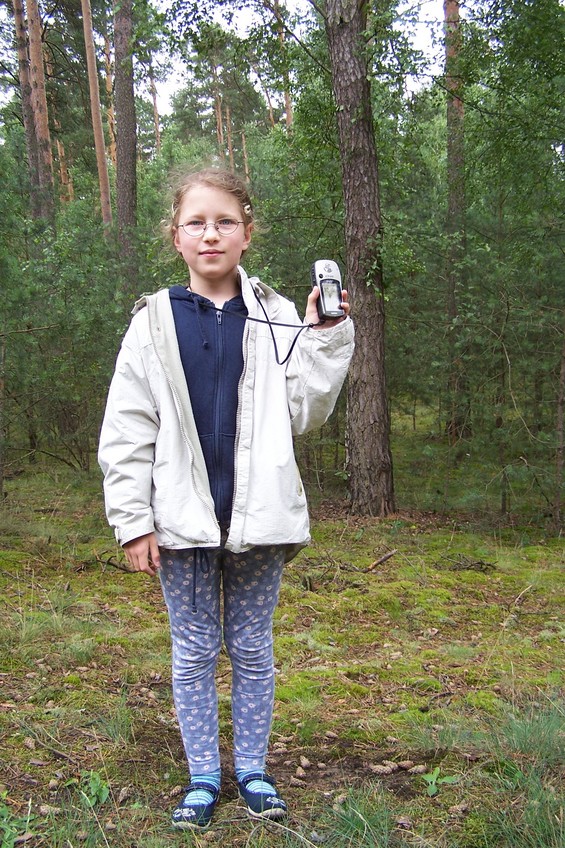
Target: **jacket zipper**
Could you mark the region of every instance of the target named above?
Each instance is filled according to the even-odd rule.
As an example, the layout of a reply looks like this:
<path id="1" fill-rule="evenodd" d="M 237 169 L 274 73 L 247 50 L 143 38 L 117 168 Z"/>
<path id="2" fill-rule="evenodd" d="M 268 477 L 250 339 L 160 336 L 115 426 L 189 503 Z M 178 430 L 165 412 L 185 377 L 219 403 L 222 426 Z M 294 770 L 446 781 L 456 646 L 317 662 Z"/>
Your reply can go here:
<path id="1" fill-rule="evenodd" d="M 221 379 L 221 373 L 223 368 L 224 354 L 224 343 L 222 314 L 221 310 L 216 312 L 217 326 L 217 339 L 218 343 L 216 359 L 216 370 L 214 408 L 214 460 L 215 468 L 218 469 L 221 463 L 221 437 L 220 433 L 221 415 L 221 411 L 223 404 L 223 382 Z M 220 502 L 220 494 L 217 481 L 214 501 Z M 216 473 L 216 480 L 219 478 Z"/>

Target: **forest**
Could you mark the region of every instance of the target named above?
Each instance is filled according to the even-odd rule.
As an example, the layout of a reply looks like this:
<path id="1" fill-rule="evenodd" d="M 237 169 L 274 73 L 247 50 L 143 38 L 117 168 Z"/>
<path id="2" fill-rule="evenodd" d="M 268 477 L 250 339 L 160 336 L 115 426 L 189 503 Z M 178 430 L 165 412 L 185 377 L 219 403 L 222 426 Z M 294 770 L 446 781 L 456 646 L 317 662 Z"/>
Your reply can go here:
<path id="1" fill-rule="evenodd" d="M 248 269 L 305 307 L 311 261 L 324 256 L 338 260 L 351 295 L 357 330 L 357 349 L 348 388 L 332 422 L 299 447 L 306 482 L 323 492 L 347 487 L 354 513 L 385 516 L 398 507 L 461 508 L 505 515 L 526 511 L 532 519 L 561 528 L 565 398 L 563 190 L 564 8 L 558 0 L 446 3 L 426 55 L 412 36 L 428 5 L 381 1 L 372 7 L 339 2 L 299 7 L 256 0 L 247 4 L 246 34 L 234 26 L 234 3 L 205 1 L 157 6 L 150 3 L 24 5 L 2 6 L 1 169 L 5 211 L 2 217 L 1 394 L 3 474 L 47 456 L 86 471 L 90 466 L 115 355 L 135 298 L 183 277 L 160 233 L 172 173 L 210 161 L 228 166 L 248 178 L 263 226 L 247 259 Z M 174 74 L 181 79 L 167 114 L 160 114 L 156 87 Z M 414 489 L 409 480 L 435 470 L 434 486 Z"/>
<path id="2" fill-rule="evenodd" d="M 186 270 L 161 232 L 176 175 L 210 164 L 234 170 L 248 182 L 259 223 L 244 267 L 305 309 L 312 262 L 323 257 L 338 261 L 351 304 L 357 343 L 346 386 L 328 423 L 296 441 L 297 457 L 312 510 L 313 544 L 289 568 L 278 617 L 280 681 L 274 727 L 276 771 L 296 796 L 309 789 L 302 814 L 283 831 L 244 830 L 230 795 L 219 838 L 232 846 L 420 846 L 424 848 L 560 848 L 565 822 L 559 785 L 563 708 L 560 687 L 565 440 L 565 5 L 562 0 L 123 0 L 0 0 L 0 281 L 0 592 L 0 737 L 7 771 L 0 773 L 1 846 L 157 846 L 188 844 L 166 830 L 166 811 L 180 783 L 181 748 L 170 715 L 168 641 L 157 587 L 131 581 L 104 520 L 96 452 L 101 419 L 119 345 L 138 296 L 185 280 Z"/>

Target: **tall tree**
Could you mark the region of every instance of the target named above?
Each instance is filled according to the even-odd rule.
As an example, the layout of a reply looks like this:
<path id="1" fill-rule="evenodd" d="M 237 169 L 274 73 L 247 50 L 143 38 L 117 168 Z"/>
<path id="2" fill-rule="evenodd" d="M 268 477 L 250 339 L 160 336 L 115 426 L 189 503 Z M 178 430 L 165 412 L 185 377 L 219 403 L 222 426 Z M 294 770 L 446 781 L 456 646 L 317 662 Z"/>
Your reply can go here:
<path id="1" fill-rule="evenodd" d="M 133 0 L 116 0 L 114 8 L 115 74 L 115 105 L 117 138 L 116 149 L 117 162 L 116 179 L 116 202 L 119 240 L 124 255 L 128 294 L 137 296 L 137 270 L 133 237 L 137 221 L 137 175 L 136 171 L 137 149 L 137 128 L 135 103 L 132 47 L 133 23 Z"/>
<path id="2" fill-rule="evenodd" d="M 448 386 L 448 409 L 447 432 L 452 445 L 465 435 L 470 435 L 470 408 L 468 394 L 468 382 L 464 369 L 461 345 L 457 291 L 461 289 L 465 248 L 465 182 L 463 81 L 460 68 L 461 28 L 459 0 L 444 0 L 445 54 L 445 68 L 447 99 L 447 183 L 448 199 L 446 225 L 447 245 L 446 268 L 449 359 Z"/>
<path id="3" fill-rule="evenodd" d="M 152 63 L 150 65 L 148 70 L 149 84 L 153 109 L 153 119 L 155 134 L 155 149 L 157 154 L 159 154 L 161 150 L 161 137 L 160 120 L 157 93 L 158 95 Z"/>
<path id="4" fill-rule="evenodd" d="M 110 160 L 115 168 L 116 164 L 116 135 L 114 105 L 113 91 L 114 85 L 114 78 L 112 66 L 112 55 L 110 38 L 107 32 L 106 21 L 104 24 L 104 80 L 107 106 L 106 110 L 109 138 L 108 149 Z"/>
<path id="5" fill-rule="evenodd" d="M 352 510 L 357 514 L 385 516 L 394 510 L 393 470 L 389 436 L 390 426 L 385 370 L 385 318 L 381 246 L 382 228 L 379 187 L 378 157 L 374 132 L 368 66 L 364 38 L 367 27 L 367 6 L 357 0 L 325 0 L 325 22 L 337 115 L 345 217 L 345 239 L 347 255 L 347 281 L 356 327 L 356 348 L 348 378 L 348 464 Z"/>
<path id="6" fill-rule="evenodd" d="M 45 79 L 43 52 L 42 23 L 37 0 L 27 0 L 29 47 L 30 64 L 29 71 L 31 90 L 31 103 L 34 121 L 37 150 L 38 180 L 39 186 L 39 216 L 54 225 L 54 190 L 53 159 L 50 134 Z"/>
<path id="7" fill-rule="evenodd" d="M 13 0 L 14 16 L 21 99 L 22 114 L 26 143 L 32 217 L 41 217 L 38 150 L 31 97 L 31 85 L 29 65 L 28 38 L 25 9 L 23 0 Z"/>
<path id="8" fill-rule="evenodd" d="M 264 0 L 264 5 L 265 9 L 273 14 L 275 18 L 278 38 L 283 65 L 282 71 L 284 90 L 285 116 L 285 121 L 287 128 L 291 128 L 293 123 L 293 108 L 290 90 L 290 78 L 288 68 L 288 63 L 286 43 L 286 31 L 283 10 L 278 0 Z"/>
<path id="9" fill-rule="evenodd" d="M 81 0 L 88 75 L 91 112 L 97 163 L 102 221 L 106 228 L 112 224 L 112 214 L 110 194 L 110 187 L 101 110 L 98 74 L 93 34 L 92 19 L 90 0 Z"/>

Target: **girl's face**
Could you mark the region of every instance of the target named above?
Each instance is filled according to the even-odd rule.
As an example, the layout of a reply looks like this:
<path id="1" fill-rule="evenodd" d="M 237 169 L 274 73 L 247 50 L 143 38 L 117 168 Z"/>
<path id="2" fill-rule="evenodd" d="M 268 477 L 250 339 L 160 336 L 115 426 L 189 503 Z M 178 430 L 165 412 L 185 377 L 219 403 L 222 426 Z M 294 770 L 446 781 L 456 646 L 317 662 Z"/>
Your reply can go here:
<path id="1" fill-rule="evenodd" d="M 175 231 L 174 244 L 189 268 L 192 283 L 201 280 L 216 286 L 229 282 L 233 284 L 236 266 L 239 264 L 243 251 L 250 245 L 252 224 L 238 223 L 234 232 L 229 235 L 221 235 L 213 225 L 228 219 L 239 222 L 243 221 L 244 216 L 238 200 L 229 192 L 204 185 L 195 185 L 184 197 L 178 212 L 178 224 Z M 188 235 L 181 226 L 192 222 L 201 222 L 208 225 L 202 234 L 196 237 Z"/>

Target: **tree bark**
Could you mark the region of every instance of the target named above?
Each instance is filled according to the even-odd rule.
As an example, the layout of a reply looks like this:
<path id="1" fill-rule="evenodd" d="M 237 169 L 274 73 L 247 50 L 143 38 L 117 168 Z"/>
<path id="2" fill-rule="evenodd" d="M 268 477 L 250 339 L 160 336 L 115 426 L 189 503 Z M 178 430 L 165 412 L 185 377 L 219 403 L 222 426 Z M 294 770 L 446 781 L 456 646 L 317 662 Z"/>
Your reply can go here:
<path id="1" fill-rule="evenodd" d="M 233 173 L 235 170 L 235 162 L 233 144 L 232 127 L 231 110 L 229 104 L 226 104 L 225 111 L 226 130 L 228 153 L 230 168 Z"/>
<path id="2" fill-rule="evenodd" d="M 25 10 L 23 0 L 13 0 L 15 32 L 17 50 L 22 108 L 22 115 L 28 161 L 28 168 L 30 187 L 30 195 L 31 213 L 33 218 L 41 218 L 38 151 L 31 97 L 31 88 L 28 47 L 28 35 L 25 18 Z"/>
<path id="3" fill-rule="evenodd" d="M 37 145 L 38 164 L 39 200 L 40 217 L 54 225 L 55 208 L 54 197 L 53 159 L 49 126 L 43 57 L 42 26 L 37 0 L 27 0 L 30 66 L 31 100 Z"/>
<path id="4" fill-rule="evenodd" d="M 460 347 L 459 314 L 457 292 L 462 282 L 462 262 L 465 252 L 464 103 L 462 97 L 462 81 L 459 69 L 461 38 L 459 6 L 459 0 L 444 0 L 445 60 L 447 103 L 447 186 L 448 196 L 446 230 L 448 242 L 446 260 L 446 279 L 447 285 L 446 300 L 448 327 L 448 354 L 449 358 L 448 375 L 448 418 L 446 430 L 451 444 L 455 444 L 460 438 L 470 435 L 470 406 L 468 394 L 468 381 L 466 377 Z"/>
<path id="5" fill-rule="evenodd" d="M 556 461 L 555 493 L 553 515 L 554 526 L 557 533 L 561 532 L 563 528 L 562 500 L 565 454 L 565 332 L 564 334 L 561 354 L 560 373 L 557 401 L 557 410 L 556 433 L 557 440 Z"/>
<path id="6" fill-rule="evenodd" d="M 290 93 L 290 82 L 286 60 L 286 56 L 285 33 L 278 0 L 274 0 L 274 10 L 278 25 L 278 36 L 281 52 L 285 59 L 283 75 L 284 96 L 285 110 L 285 122 L 288 129 L 292 127 L 294 118 L 292 101 Z"/>
<path id="7" fill-rule="evenodd" d="M 274 128 L 276 124 L 274 115 L 274 111 L 271 96 L 269 91 L 267 87 L 264 83 L 260 73 L 256 65 L 251 66 L 258 81 L 260 85 L 266 101 L 268 109 L 270 126 Z"/>
<path id="8" fill-rule="evenodd" d="M 107 102 L 107 106 L 106 110 L 109 135 L 108 152 L 110 160 L 115 168 L 117 159 L 116 152 L 116 135 L 115 120 L 113 100 L 113 78 L 110 41 L 106 32 L 104 35 L 104 55 L 105 77 L 105 87 Z"/>
<path id="9" fill-rule="evenodd" d="M 161 150 L 161 142 L 160 119 L 158 105 L 156 84 L 152 67 L 150 67 L 148 72 L 149 76 L 150 90 L 152 99 L 153 111 L 153 117 L 155 133 L 155 148 L 158 155 Z"/>
<path id="10" fill-rule="evenodd" d="M 244 170 L 245 180 L 249 185 L 250 181 L 250 175 L 249 160 L 247 151 L 247 147 L 246 136 L 245 131 L 242 131 L 241 134 L 242 150 L 243 164 Z"/>
<path id="11" fill-rule="evenodd" d="M 118 234 L 124 260 L 126 294 L 137 297 L 137 268 L 134 243 L 134 232 L 137 221 L 137 179 L 136 175 L 137 155 L 136 116 L 134 91 L 133 64 L 131 48 L 133 31 L 133 11 L 132 0 L 116 0 L 114 23 L 115 53 L 115 103 L 117 138 L 116 150 L 117 158 L 116 187 Z"/>
<path id="12" fill-rule="evenodd" d="M 0 335 L 0 502 L 4 497 L 4 480 L 5 458 L 5 423 L 4 419 L 5 399 L 5 339 Z"/>
<path id="13" fill-rule="evenodd" d="M 99 83 L 93 35 L 92 17 L 90 0 L 81 0 L 89 87 L 90 102 L 97 166 L 102 220 L 107 232 L 112 223 L 112 215 L 109 180 L 100 100 Z"/>
<path id="14" fill-rule="evenodd" d="M 390 419 L 386 388 L 384 331 L 385 325 L 381 247 L 382 228 L 380 202 L 378 162 L 372 114 L 368 64 L 364 52 L 364 33 L 366 29 L 366 6 L 356 0 L 327 0 L 325 25 L 328 42 L 334 95 L 336 103 L 344 202 L 347 261 L 346 281 L 356 328 L 356 348 L 348 377 L 348 409 L 347 464 L 350 480 L 351 507 L 355 514 L 384 516 L 394 511 L 393 467 L 390 446 Z"/>
<path id="15" fill-rule="evenodd" d="M 219 157 L 223 163 L 225 160 L 225 146 L 224 139 L 223 118 L 222 97 L 220 89 L 220 85 L 218 75 L 217 68 L 214 64 L 212 68 L 213 80 L 214 103 L 216 126 L 216 131 Z"/>
<path id="16" fill-rule="evenodd" d="M 56 110 L 52 107 L 51 112 L 51 116 L 54 132 L 54 139 L 57 156 L 56 161 L 58 165 L 59 183 L 59 198 L 61 202 L 65 203 L 74 199 L 74 192 L 71 174 L 69 170 L 65 148 L 63 140 L 63 131 Z M 46 54 L 45 57 L 45 65 L 48 76 L 54 77 L 56 72 L 53 63 Z"/>

